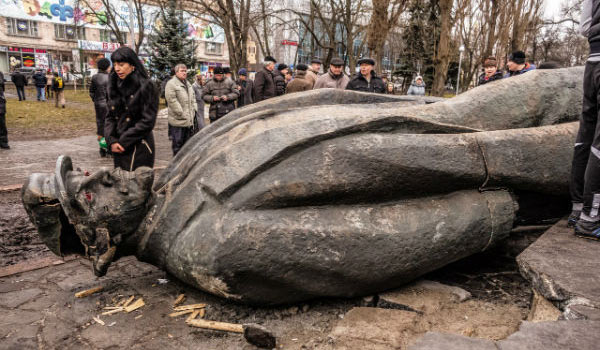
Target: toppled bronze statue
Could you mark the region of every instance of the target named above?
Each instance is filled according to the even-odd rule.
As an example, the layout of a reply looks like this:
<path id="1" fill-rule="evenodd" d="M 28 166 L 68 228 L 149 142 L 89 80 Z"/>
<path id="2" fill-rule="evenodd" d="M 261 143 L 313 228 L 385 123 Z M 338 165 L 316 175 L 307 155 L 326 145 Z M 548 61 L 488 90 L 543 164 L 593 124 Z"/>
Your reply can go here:
<path id="1" fill-rule="evenodd" d="M 324 296 L 358 296 L 396 287 L 423 274 L 487 248 L 508 236 L 530 195 L 552 198 L 567 194 L 572 143 L 578 126 L 574 122 L 581 111 L 582 68 L 548 71 L 536 71 L 476 88 L 449 100 L 424 99 L 376 95 L 328 89 L 290 95 L 244 107 L 202 130 L 179 153 L 152 187 L 153 171 L 144 167 L 130 173 L 119 169 L 89 175 L 73 168 L 69 157 L 59 157 L 55 174 L 33 174 L 23 188 L 23 202 L 45 243 L 58 255 L 77 253 L 91 257 L 96 275 L 104 275 L 113 260 L 132 254 L 165 270 L 189 284 L 219 296 L 246 303 L 277 304 Z"/>

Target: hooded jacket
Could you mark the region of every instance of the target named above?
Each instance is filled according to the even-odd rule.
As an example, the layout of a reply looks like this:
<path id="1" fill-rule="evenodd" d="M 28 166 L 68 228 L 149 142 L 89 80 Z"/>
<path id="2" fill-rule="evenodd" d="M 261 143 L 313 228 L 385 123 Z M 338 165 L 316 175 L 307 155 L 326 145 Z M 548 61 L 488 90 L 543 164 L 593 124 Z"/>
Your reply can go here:
<path id="1" fill-rule="evenodd" d="M 326 88 L 330 88 L 345 89 L 348 84 L 350 80 L 348 76 L 346 76 L 343 72 L 336 76 L 329 70 L 327 74 L 322 74 L 324 75 L 319 76 L 314 86 L 314 89 Z"/>
<path id="2" fill-rule="evenodd" d="M 273 73 L 273 79 L 275 86 L 275 92 L 276 96 L 280 96 L 286 93 L 286 86 L 285 77 L 279 70 L 275 70 Z"/>
<path id="3" fill-rule="evenodd" d="M 287 85 L 286 94 L 298 92 L 307 91 L 312 89 L 312 83 L 308 80 L 307 75 L 307 71 L 297 70 L 295 78 Z"/>
<path id="4" fill-rule="evenodd" d="M 168 121 L 169 125 L 177 127 L 192 127 L 194 124 L 194 120 L 197 109 L 196 99 L 194 89 L 191 83 L 182 81 L 177 76 L 173 76 L 165 86 L 165 96 L 168 106 Z"/>
<path id="5" fill-rule="evenodd" d="M 411 84 L 407 92 L 407 95 L 421 96 L 425 96 L 425 92 L 426 84 L 422 81 L 421 85 L 416 82 L 417 78 L 415 78 Z"/>
<path id="6" fill-rule="evenodd" d="M 46 84 L 46 79 L 45 74 L 40 71 L 37 71 L 32 77 L 35 86 L 39 88 L 45 88 Z"/>

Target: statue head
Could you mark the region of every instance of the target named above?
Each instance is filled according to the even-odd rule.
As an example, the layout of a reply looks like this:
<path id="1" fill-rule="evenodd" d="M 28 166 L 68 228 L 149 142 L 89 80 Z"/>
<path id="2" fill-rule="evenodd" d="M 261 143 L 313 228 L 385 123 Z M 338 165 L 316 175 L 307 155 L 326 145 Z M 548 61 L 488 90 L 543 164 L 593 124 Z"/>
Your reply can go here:
<path id="1" fill-rule="evenodd" d="M 37 228 L 42 240 L 56 255 L 63 256 L 73 254 L 84 255 L 92 261 L 94 272 L 97 276 L 104 276 L 111 262 L 121 256 L 128 254 L 125 242 L 135 232 L 147 213 L 151 196 L 151 188 L 153 181 L 153 170 L 146 167 L 139 168 L 130 173 L 119 168 L 113 170 L 103 169 L 93 174 L 77 169 L 73 170 L 71 159 L 66 156 L 59 156 L 54 174 L 32 174 L 22 189 L 23 203 L 30 218 Z"/>

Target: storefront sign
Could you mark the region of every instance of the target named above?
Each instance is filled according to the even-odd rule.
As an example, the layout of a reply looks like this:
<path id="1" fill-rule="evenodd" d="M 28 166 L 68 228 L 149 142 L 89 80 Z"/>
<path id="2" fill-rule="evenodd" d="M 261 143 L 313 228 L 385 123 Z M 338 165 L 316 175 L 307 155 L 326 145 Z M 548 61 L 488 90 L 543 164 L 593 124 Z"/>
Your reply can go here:
<path id="1" fill-rule="evenodd" d="M 48 68 L 49 70 L 49 65 L 48 54 L 46 53 L 36 53 L 35 56 L 35 63 L 36 67 L 44 70 L 45 72 Z M 39 50 L 42 51 L 44 50 Z"/>
<path id="2" fill-rule="evenodd" d="M 83 50 L 89 51 L 112 52 L 120 47 L 120 43 L 113 43 L 94 41 L 78 40 L 78 47 Z"/>
<path id="3" fill-rule="evenodd" d="M 28 67 L 34 67 L 35 65 L 35 55 L 31 53 L 23 53 L 22 58 L 23 66 Z"/>
<path id="4" fill-rule="evenodd" d="M 105 3 L 109 3 L 111 11 L 114 15 L 118 27 L 125 32 L 129 32 L 129 8 L 126 1 L 121 0 L 99 1 L 59 0 L 0 0 L 0 5 L 3 17 L 10 17 L 25 20 L 31 20 L 64 24 L 78 24 L 89 28 L 108 29 L 105 24 L 107 20 Z M 184 12 L 183 17 L 187 24 L 188 35 L 195 40 L 224 43 L 225 39 L 224 30 L 213 22 L 210 18 L 202 19 L 194 17 Z M 160 28 L 161 24 L 159 19 L 160 7 L 144 4 L 142 10 L 144 22 L 144 29 L 149 32 L 153 30 L 153 26 Z M 133 17 L 136 32 L 139 26 L 136 15 Z M 16 25 L 25 29 L 28 23 L 24 21 Z M 73 31 L 73 28 L 67 28 L 66 31 Z"/>
<path id="5" fill-rule="evenodd" d="M 287 40 L 283 40 L 281 44 L 284 45 L 294 46 L 298 46 L 298 42 L 296 41 Z"/>

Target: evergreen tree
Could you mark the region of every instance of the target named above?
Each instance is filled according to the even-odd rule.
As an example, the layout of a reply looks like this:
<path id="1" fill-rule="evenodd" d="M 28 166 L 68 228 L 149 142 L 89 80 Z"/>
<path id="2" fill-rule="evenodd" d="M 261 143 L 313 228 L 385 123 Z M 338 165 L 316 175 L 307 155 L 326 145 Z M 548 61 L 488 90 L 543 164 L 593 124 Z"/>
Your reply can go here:
<path id="1" fill-rule="evenodd" d="M 149 35 L 149 45 L 151 50 L 150 63 L 149 65 L 151 74 L 162 81 L 171 75 L 171 69 L 175 67 L 178 63 L 184 63 L 188 68 L 189 76 L 193 75 L 193 68 L 196 63 L 195 54 L 195 43 L 188 35 L 187 26 L 183 19 L 183 12 L 177 9 L 177 0 L 169 0 L 167 7 L 161 10 L 159 17 L 160 27 L 154 26 L 153 34 Z"/>

